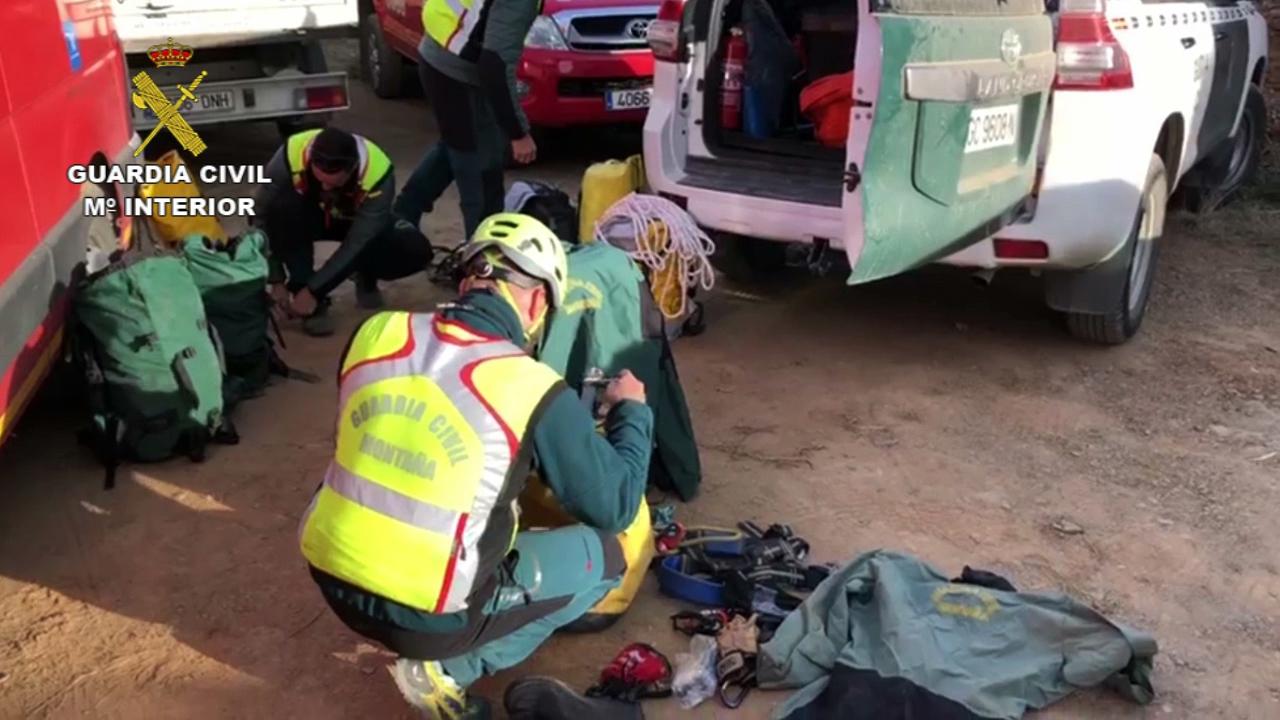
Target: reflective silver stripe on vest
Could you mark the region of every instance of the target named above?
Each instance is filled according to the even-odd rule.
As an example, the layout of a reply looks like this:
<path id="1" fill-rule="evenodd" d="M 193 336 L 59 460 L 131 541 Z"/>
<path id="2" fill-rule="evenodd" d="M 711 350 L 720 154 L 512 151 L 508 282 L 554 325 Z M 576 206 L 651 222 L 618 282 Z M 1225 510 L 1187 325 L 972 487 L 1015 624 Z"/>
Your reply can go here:
<path id="1" fill-rule="evenodd" d="M 461 19 L 463 14 L 468 11 L 468 7 L 459 0 L 444 0 L 446 4 L 457 18 Z"/>
<path id="2" fill-rule="evenodd" d="M 358 170 L 355 174 L 358 183 L 362 182 L 369 163 L 369 152 L 366 143 L 366 139 L 359 135 L 353 135 L 356 141 L 358 156 L 358 160 L 357 164 Z"/>
<path id="3" fill-rule="evenodd" d="M 447 535 L 454 534 L 460 514 L 418 500 L 350 472 L 336 463 L 331 463 L 325 477 L 325 485 L 336 493 L 357 504 L 421 529 Z"/>
<path id="4" fill-rule="evenodd" d="M 454 0 L 447 0 L 450 7 L 458 13 L 460 20 L 460 28 L 451 38 L 448 45 L 448 50 L 455 55 L 460 55 L 471 36 L 489 0 L 473 0 L 471 9 L 465 10 L 460 10 Z"/>
<path id="5" fill-rule="evenodd" d="M 440 340 L 434 333 L 433 314 L 410 314 L 414 349 L 406 357 L 378 360 L 354 367 L 342 380 L 339 392 L 339 411 L 345 414 L 350 397 L 364 386 L 385 380 L 412 375 L 431 379 L 452 402 L 463 418 L 476 433 L 484 453 L 482 472 L 461 539 L 461 546 L 473 551 L 460 553 L 456 561 L 451 586 L 442 610 L 446 613 L 467 609 L 466 600 L 476 581 L 481 553 L 476 551 L 513 462 L 507 435 L 498 419 L 461 380 L 464 369 L 478 362 L 499 357 L 524 354 L 520 348 L 505 340 L 482 341 L 467 345 L 458 345 Z M 333 461 L 324 484 L 347 499 L 392 518 L 442 534 L 456 535 L 460 515 L 405 496 L 347 471 Z M 357 483 L 341 489 L 334 484 L 354 480 L 367 487 L 359 489 L 364 494 L 348 493 Z M 417 504 L 413 509 L 389 501 L 388 495 Z M 498 511 L 515 512 L 514 504 Z M 453 516 L 451 523 L 444 520 L 445 513 Z M 398 316 L 392 322 L 403 322 Z"/>

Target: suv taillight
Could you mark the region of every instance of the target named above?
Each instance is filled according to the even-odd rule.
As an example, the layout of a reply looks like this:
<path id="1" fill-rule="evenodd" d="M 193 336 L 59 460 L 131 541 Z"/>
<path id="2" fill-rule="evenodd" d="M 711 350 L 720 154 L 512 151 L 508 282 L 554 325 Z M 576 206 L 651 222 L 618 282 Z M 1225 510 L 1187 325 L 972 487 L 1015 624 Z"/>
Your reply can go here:
<path id="1" fill-rule="evenodd" d="M 663 0 L 659 8 L 657 18 L 648 26 L 647 39 L 656 60 L 680 63 L 685 60 L 685 44 L 682 31 L 685 0 Z"/>
<path id="2" fill-rule="evenodd" d="M 1112 33 L 1106 14 L 1105 0 L 1061 0 L 1057 40 L 1057 72 L 1055 90 L 1108 90 L 1133 88 L 1133 78 L 1129 58 Z"/>

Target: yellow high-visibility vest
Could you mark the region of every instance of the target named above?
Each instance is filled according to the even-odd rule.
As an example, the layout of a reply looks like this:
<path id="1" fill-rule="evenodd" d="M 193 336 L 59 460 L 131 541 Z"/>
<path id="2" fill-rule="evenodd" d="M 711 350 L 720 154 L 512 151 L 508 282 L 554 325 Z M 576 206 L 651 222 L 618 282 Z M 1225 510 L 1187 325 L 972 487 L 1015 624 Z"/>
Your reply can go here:
<path id="1" fill-rule="evenodd" d="M 425 34 L 451 53 L 472 61 L 478 60 L 482 45 L 488 6 L 498 0 L 425 0 L 422 11 L 422 21 Z M 537 12 L 541 13 L 543 0 L 537 0 Z M 501 0 L 505 2 L 514 2 L 517 0 Z"/>
<path id="2" fill-rule="evenodd" d="M 518 523 L 517 500 L 530 469 L 533 445 L 526 438 L 547 398 L 563 381 L 558 374 L 504 339 L 486 336 L 431 314 L 383 311 L 364 322 L 353 338 L 341 369 L 336 453 L 301 523 L 301 553 L 314 568 L 375 594 L 428 613 L 449 613 L 467 609 L 472 593 L 492 577 L 513 546 Z"/>
<path id="3" fill-rule="evenodd" d="M 392 167 L 392 163 L 388 155 L 374 143 L 363 136 L 353 133 L 356 143 L 358 155 L 357 176 L 359 178 L 357 195 L 354 199 L 357 206 L 375 186 L 383 180 Z M 301 193 L 306 191 L 307 173 L 311 147 L 321 129 L 312 129 L 295 134 L 286 139 L 286 159 L 295 190 Z"/>

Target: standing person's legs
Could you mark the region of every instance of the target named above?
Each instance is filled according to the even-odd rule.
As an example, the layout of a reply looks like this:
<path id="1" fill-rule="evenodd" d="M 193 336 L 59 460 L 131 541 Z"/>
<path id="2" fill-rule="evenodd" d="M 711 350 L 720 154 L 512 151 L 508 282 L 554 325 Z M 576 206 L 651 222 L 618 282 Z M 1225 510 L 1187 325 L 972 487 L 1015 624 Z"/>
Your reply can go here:
<path id="1" fill-rule="evenodd" d="M 482 167 L 481 174 L 481 185 L 484 202 L 481 219 L 502 211 L 504 207 L 505 192 L 504 181 L 504 167 L 511 140 L 502 129 L 487 98 L 477 89 L 473 94 L 475 104 L 473 111 L 478 150 Z"/>
<path id="2" fill-rule="evenodd" d="M 459 195 L 459 203 L 463 218 L 466 238 L 471 238 L 479 225 L 486 217 L 503 209 L 503 164 L 507 142 L 480 88 L 445 78 L 452 86 L 452 96 L 459 107 L 456 115 L 467 117 L 465 144 L 462 139 L 452 140 L 441 125 Z M 458 129 L 457 134 L 462 136 L 462 130 Z"/>
<path id="3" fill-rule="evenodd" d="M 464 147 L 469 144 L 467 137 L 470 133 L 469 108 L 456 97 L 449 97 L 450 87 L 441 83 L 444 76 L 421 59 L 418 64 L 419 77 L 423 90 L 436 118 L 440 140 L 430 147 L 408 178 L 394 205 L 395 214 L 417 226 L 423 214 L 433 211 L 434 204 L 454 180 L 454 173 L 450 161 L 447 143 L 462 143 Z M 469 117 L 457 117 L 461 111 Z"/>

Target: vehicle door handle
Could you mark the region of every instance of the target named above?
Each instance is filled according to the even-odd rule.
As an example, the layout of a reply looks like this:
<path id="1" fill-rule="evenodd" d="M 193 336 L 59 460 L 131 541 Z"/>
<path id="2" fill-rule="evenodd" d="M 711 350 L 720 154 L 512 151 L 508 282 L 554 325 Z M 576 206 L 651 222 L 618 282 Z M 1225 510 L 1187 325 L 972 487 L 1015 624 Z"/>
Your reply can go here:
<path id="1" fill-rule="evenodd" d="M 1227 35 L 1225 32 L 1218 32 L 1214 34 L 1215 40 L 1220 41 L 1226 39 Z"/>
<path id="2" fill-rule="evenodd" d="M 1189 49 L 1195 46 L 1197 40 L 1193 37 L 1182 37 L 1181 40 L 1182 47 L 1185 49 Z"/>

